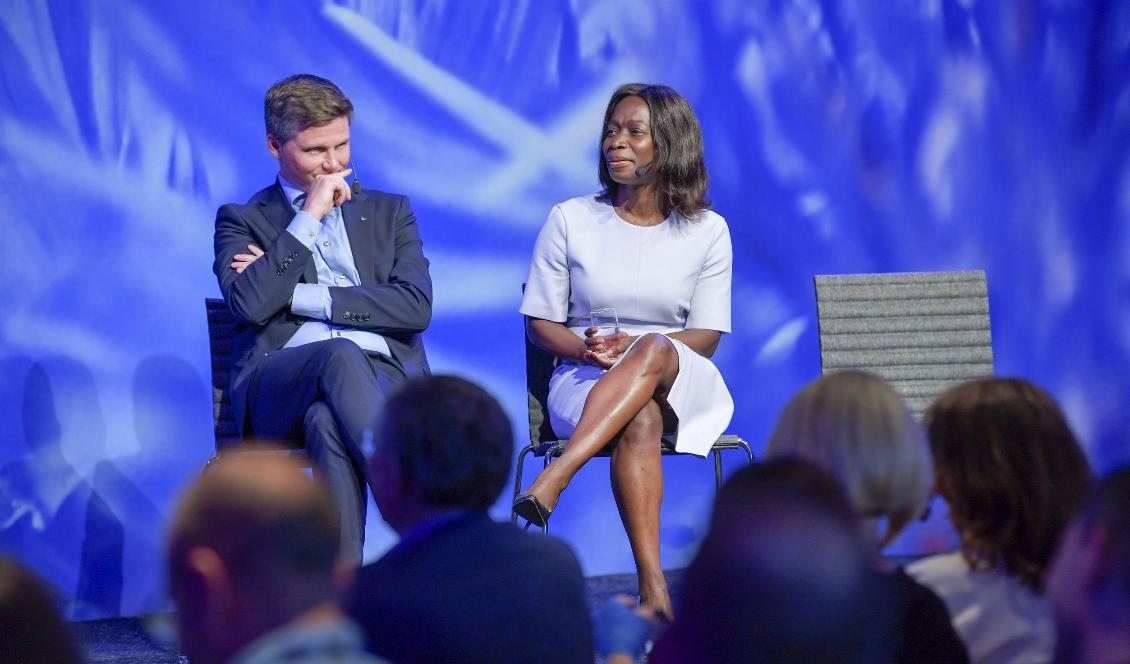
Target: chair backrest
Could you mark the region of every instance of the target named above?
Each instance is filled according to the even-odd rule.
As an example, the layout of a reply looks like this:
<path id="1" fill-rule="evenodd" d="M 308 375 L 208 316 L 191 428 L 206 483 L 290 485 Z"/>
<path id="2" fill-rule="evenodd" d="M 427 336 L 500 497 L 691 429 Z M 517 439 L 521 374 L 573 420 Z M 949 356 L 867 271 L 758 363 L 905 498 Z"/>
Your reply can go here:
<path id="1" fill-rule="evenodd" d="M 210 346 L 214 431 L 216 451 L 237 444 L 240 439 L 233 413 L 229 391 L 232 356 L 232 341 L 234 333 L 235 320 L 234 316 L 223 299 L 205 298 Z"/>
<path id="2" fill-rule="evenodd" d="M 994 375 L 986 276 L 983 271 L 963 271 L 815 276 L 822 373 L 850 369 L 862 369 L 878 374 L 891 383 L 919 418 L 938 394 L 953 385 L 967 380 Z"/>
<path id="3" fill-rule="evenodd" d="M 525 317 L 523 317 L 523 337 L 525 341 L 525 358 L 529 421 L 530 429 L 530 441 L 537 447 L 557 440 L 549 421 L 547 402 L 550 378 L 557 364 L 557 357 L 541 349 L 532 342 L 525 330 Z"/>

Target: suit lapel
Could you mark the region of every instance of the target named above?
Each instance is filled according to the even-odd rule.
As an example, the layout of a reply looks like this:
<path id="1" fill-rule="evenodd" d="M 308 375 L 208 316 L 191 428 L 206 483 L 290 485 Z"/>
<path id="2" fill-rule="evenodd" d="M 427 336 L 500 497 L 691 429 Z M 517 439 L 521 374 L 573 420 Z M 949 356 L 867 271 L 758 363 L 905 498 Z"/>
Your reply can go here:
<path id="1" fill-rule="evenodd" d="M 284 232 L 296 214 L 277 178 L 275 185 L 264 191 L 258 202 L 259 209 L 265 219 L 264 232 L 269 233 L 269 237 L 264 237 L 265 244 L 272 244 L 280 233 Z M 316 264 L 311 260 L 306 265 L 303 272 L 303 281 L 310 284 L 318 283 Z"/>
<path id="2" fill-rule="evenodd" d="M 351 201 L 345 203 L 341 208 L 347 235 L 349 239 L 351 252 L 359 275 L 363 284 L 371 280 L 370 272 L 375 260 L 375 247 L 373 242 L 369 240 L 371 236 L 371 219 L 361 220 L 367 205 L 367 197 L 362 193 L 352 197 Z"/>

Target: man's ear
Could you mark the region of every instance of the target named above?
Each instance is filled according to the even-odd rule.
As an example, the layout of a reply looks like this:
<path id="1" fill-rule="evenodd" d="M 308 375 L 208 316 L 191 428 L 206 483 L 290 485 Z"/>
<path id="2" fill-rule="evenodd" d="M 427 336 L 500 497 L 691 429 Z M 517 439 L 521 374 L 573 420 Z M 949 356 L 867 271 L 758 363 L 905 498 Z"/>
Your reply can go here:
<path id="1" fill-rule="evenodd" d="M 266 138 L 267 142 L 267 146 L 270 153 L 276 159 L 280 157 L 282 145 L 274 135 L 268 134 Z"/>
<path id="2" fill-rule="evenodd" d="M 225 630 L 231 627 L 229 620 L 233 599 L 232 581 L 226 565 L 217 552 L 210 547 L 198 545 L 186 551 L 184 563 L 186 574 L 191 581 L 191 591 L 195 596 L 191 601 L 197 603 L 203 623 L 201 627 L 208 631 L 209 636 L 221 635 Z"/>

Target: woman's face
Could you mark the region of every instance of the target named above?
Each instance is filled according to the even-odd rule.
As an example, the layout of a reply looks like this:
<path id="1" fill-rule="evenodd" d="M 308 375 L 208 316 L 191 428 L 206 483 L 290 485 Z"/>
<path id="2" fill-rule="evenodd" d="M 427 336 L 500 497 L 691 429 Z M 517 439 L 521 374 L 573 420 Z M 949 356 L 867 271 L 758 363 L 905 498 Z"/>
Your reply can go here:
<path id="1" fill-rule="evenodd" d="M 637 169 L 650 165 L 654 158 L 654 154 L 650 114 L 648 106 L 642 98 L 637 96 L 628 96 L 617 103 L 605 129 L 602 150 L 611 179 L 621 185 L 639 185 L 651 179 L 652 173 L 637 174 Z"/>

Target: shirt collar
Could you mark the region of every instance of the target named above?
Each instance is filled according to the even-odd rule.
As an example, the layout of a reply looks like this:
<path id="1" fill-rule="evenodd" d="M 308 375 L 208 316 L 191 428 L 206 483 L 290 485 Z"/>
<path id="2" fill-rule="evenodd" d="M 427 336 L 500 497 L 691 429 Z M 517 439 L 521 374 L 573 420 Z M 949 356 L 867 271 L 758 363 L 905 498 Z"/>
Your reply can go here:
<path id="1" fill-rule="evenodd" d="M 291 183 L 280 173 L 278 176 L 278 180 L 283 190 L 287 200 L 293 206 L 294 202 L 297 197 L 304 194 L 304 192 L 293 184 Z"/>

